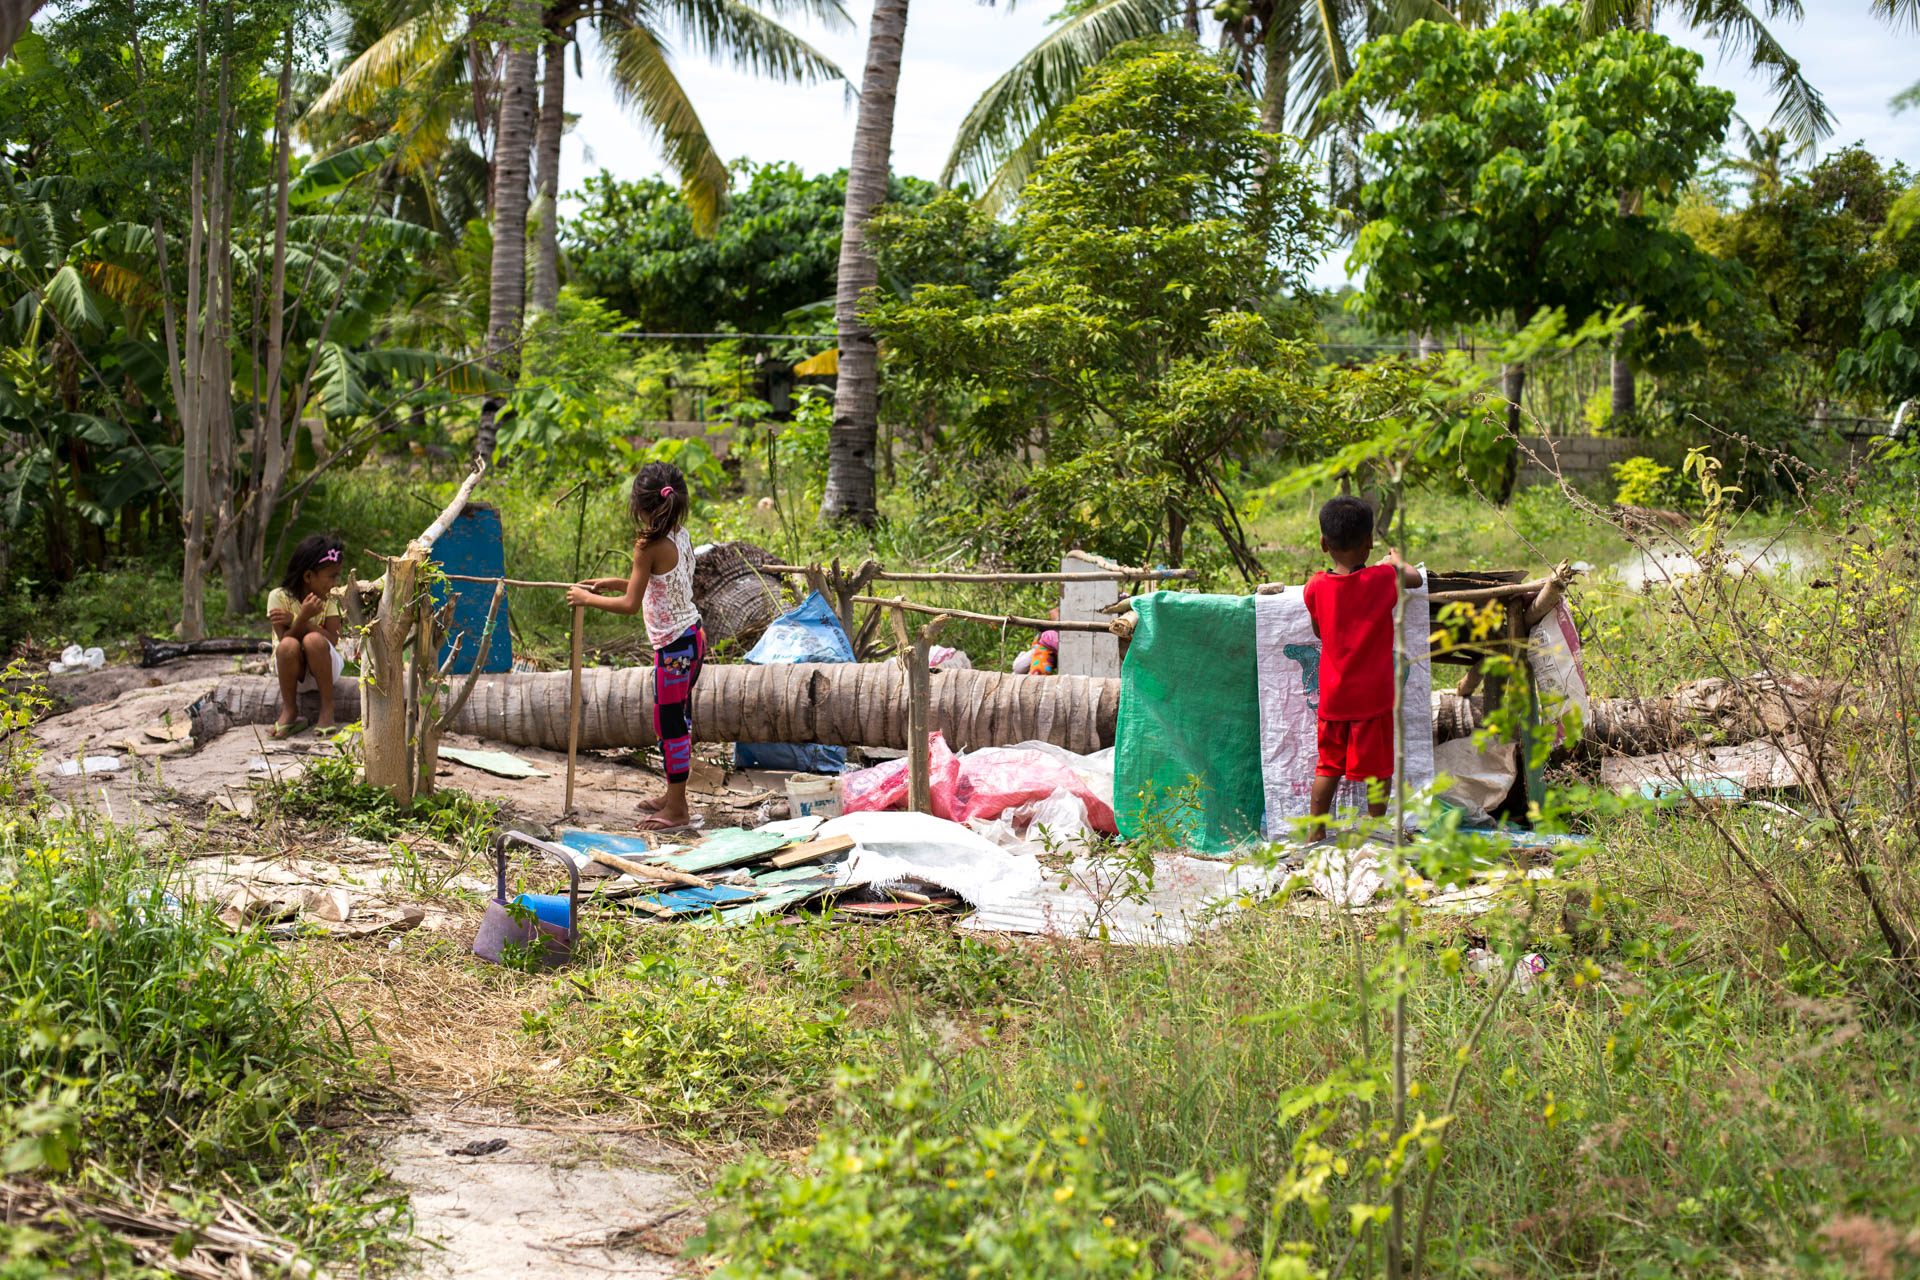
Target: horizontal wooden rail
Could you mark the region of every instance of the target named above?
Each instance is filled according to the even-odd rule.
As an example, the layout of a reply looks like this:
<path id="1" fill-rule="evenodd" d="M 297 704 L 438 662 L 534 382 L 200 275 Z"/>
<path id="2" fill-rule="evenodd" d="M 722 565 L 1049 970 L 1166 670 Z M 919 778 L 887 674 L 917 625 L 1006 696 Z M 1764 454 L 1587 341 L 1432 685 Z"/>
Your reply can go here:
<path id="1" fill-rule="evenodd" d="M 873 575 L 874 580 L 905 582 L 931 582 L 992 584 L 1053 583 L 1174 580 L 1185 581 L 1197 578 L 1197 571 L 1192 569 L 1156 570 L 1127 570 L 1078 573 L 1004 573 L 878 572 Z M 755 567 L 762 574 L 805 574 L 809 567 L 779 564 L 769 564 Z"/>
<path id="2" fill-rule="evenodd" d="M 1064 621 L 989 615 L 955 609 L 923 605 L 898 599 L 863 596 L 854 596 L 854 602 L 924 614 L 1044 631 L 1049 630 L 1098 633 L 1109 633 L 1110 629 L 1107 623 L 1089 621 Z"/>

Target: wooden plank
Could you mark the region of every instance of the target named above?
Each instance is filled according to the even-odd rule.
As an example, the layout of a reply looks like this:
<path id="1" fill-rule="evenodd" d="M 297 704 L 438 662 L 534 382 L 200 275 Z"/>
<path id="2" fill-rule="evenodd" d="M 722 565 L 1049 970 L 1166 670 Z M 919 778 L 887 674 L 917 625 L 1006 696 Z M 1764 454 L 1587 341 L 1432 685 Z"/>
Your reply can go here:
<path id="1" fill-rule="evenodd" d="M 660 859 L 661 863 L 673 869 L 696 874 L 722 869 L 761 859 L 782 849 L 793 842 L 791 837 L 737 828 L 727 828 L 714 832 L 685 852 Z"/>
<path id="2" fill-rule="evenodd" d="M 768 861 L 772 867 L 782 870 L 851 850 L 856 843 L 851 836 L 842 835 L 819 839 L 792 846 L 772 856 Z"/>

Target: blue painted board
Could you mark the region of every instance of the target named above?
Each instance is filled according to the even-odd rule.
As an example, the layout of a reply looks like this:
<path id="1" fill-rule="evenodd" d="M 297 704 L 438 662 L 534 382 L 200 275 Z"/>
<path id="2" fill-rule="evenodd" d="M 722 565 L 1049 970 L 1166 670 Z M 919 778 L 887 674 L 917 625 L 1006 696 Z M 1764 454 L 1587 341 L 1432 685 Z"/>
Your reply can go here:
<path id="1" fill-rule="evenodd" d="M 445 573 L 481 577 L 505 577 L 504 536 L 500 514 L 494 507 L 470 503 L 434 545 L 431 560 Z M 437 609 L 450 592 L 457 598 L 447 638 L 437 658 L 444 665 L 459 640 L 458 656 L 449 670 L 460 675 L 471 671 L 478 652 L 494 588 L 478 582 L 435 583 L 433 597 Z M 509 672 L 513 657 L 508 602 L 504 599 L 496 616 L 492 641 L 482 671 L 490 673 Z"/>
<path id="2" fill-rule="evenodd" d="M 707 888 L 687 887 L 640 898 L 638 901 L 664 908 L 676 915 L 699 913 L 751 900 L 758 896 L 755 891 L 727 885 L 715 885 Z"/>

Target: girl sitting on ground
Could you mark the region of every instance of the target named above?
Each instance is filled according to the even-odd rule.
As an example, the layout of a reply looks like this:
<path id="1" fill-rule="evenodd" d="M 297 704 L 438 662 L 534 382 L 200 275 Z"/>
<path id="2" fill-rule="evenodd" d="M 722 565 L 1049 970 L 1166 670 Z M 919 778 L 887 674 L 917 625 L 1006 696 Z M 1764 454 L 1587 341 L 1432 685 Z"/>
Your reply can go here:
<path id="1" fill-rule="evenodd" d="M 268 592 L 267 615 L 276 639 L 274 657 L 281 690 L 282 710 L 270 734 L 277 741 L 307 730 L 309 722 L 298 714 L 298 693 L 316 690 L 319 701 L 317 733 L 330 736 L 335 727 L 333 688 L 345 665 L 340 648 L 342 610 L 334 594 L 343 566 L 344 544 L 327 535 L 312 535 L 302 540 L 292 552 L 282 584 Z"/>
<path id="2" fill-rule="evenodd" d="M 685 790 L 692 763 L 692 698 L 704 658 L 706 638 L 692 594 L 694 558 L 691 540 L 683 525 L 688 509 L 687 485 L 679 469 L 658 461 L 641 467 L 631 489 L 629 508 L 637 533 L 631 577 L 588 580 L 569 589 L 567 602 L 627 616 L 641 610 L 654 654 L 654 724 L 668 781 L 663 796 L 640 800 L 642 830 L 676 830 L 692 824 Z M 623 589 L 618 597 L 601 594 Z"/>

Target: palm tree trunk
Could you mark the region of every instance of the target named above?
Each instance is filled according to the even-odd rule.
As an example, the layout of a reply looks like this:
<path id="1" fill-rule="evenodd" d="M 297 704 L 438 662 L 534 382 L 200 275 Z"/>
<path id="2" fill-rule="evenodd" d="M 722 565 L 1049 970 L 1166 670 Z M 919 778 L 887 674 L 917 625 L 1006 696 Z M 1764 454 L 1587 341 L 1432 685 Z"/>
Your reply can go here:
<path id="1" fill-rule="evenodd" d="M 47 0 L 0 0 L 0 59 L 4 59 L 11 51 L 18 38 L 26 32 L 35 13 L 45 4 Z"/>
<path id="2" fill-rule="evenodd" d="M 494 161 L 494 235 L 490 268 L 489 316 L 486 357 L 488 366 L 511 379 L 517 370 L 526 294 L 526 231 L 530 199 L 529 186 L 532 148 L 537 112 L 536 49 L 516 43 L 508 52 L 505 62 Z M 498 414 L 503 402 L 498 394 L 489 394 L 483 405 L 475 439 L 475 456 L 491 462 L 495 446 Z M 538 10 L 534 0 L 515 0 L 515 38 L 538 26 Z"/>
<path id="3" fill-rule="evenodd" d="M 558 33 L 551 35 L 545 50 L 545 64 L 536 147 L 537 201 L 539 212 L 539 232 L 529 303 L 532 312 L 552 312 L 557 302 L 558 287 L 557 201 L 564 115 L 567 39 Z"/>
<path id="4" fill-rule="evenodd" d="M 877 266 L 864 247 L 864 228 L 873 208 L 887 197 L 896 92 L 901 68 L 909 0 L 876 0 L 846 193 L 837 283 L 838 374 L 829 444 L 828 473 L 820 511 L 822 520 L 853 521 L 869 526 L 876 520 L 875 463 L 878 417 L 877 344 L 859 314 L 863 296 L 877 284 Z"/>
<path id="5" fill-rule="evenodd" d="M 1281 24 L 1270 17 L 1264 34 L 1265 62 L 1260 131 L 1272 134 L 1284 134 L 1292 58 L 1290 35 Z"/>
<path id="6" fill-rule="evenodd" d="M 1503 367 L 1503 395 L 1507 402 L 1507 430 L 1510 437 L 1508 461 L 1502 478 L 1498 500 L 1502 505 L 1511 498 L 1517 483 L 1519 457 L 1517 443 L 1523 429 L 1521 399 L 1525 387 L 1526 371 L 1523 364 L 1508 364 Z"/>
<path id="7" fill-rule="evenodd" d="M 1610 356 L 1611 427 L 1615 434 L 1628 429 L 1636 410 L 1635 382 L 1633 369 L 1625 351 L 1626 344 L 1631 340 L 1634 326 L 1630 321 L 1615 341 Z M 1639 192 L 1621 192 L 1618 202 L 1619 216 L 1624 219 L 1637 212 L 1640 205 Z"/>

